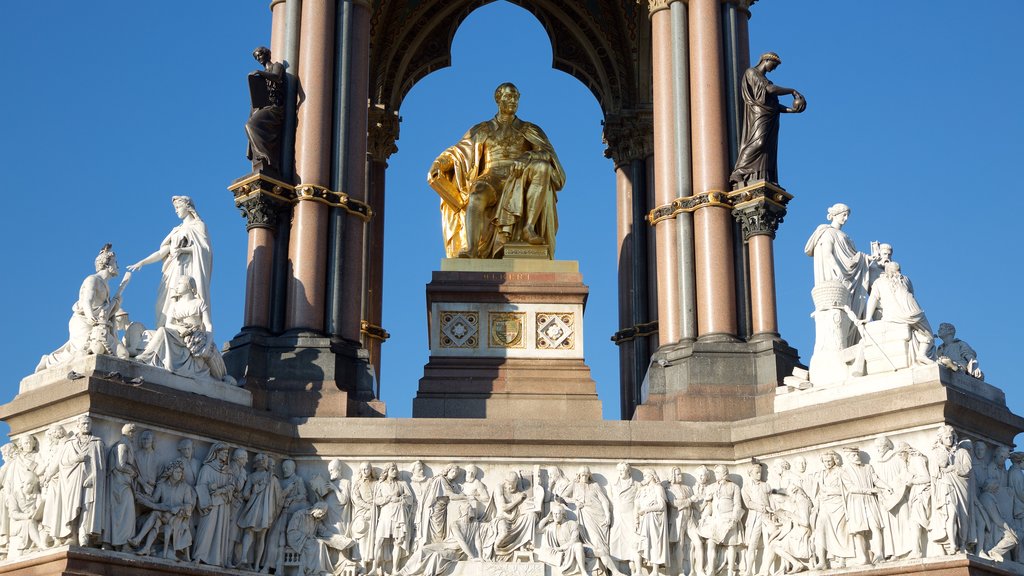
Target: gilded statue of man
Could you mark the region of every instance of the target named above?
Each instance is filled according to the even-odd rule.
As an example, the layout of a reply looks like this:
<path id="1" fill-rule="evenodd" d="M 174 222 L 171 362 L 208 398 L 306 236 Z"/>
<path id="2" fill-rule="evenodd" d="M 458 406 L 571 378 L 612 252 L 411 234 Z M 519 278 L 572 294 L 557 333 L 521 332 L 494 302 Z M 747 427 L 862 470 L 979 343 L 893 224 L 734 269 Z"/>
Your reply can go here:
<path id="1" fill-rule="evenodd" d="M 498 114 L 492 119 L 473 126 L 457 144 L 444 151 L 434 162 L 428 175 L 428 183 L 441 197 L 442 222 L 447 257 L 496 258 L 506 243 L 517 242 L 547 246 L 549 257 L 553 257 L 557 227 L 556 192 L 565 185 L 565 173 L 547 137 L 540 128 L 516 117 L 520 93 L 512 83 L 503 83 L 495 89 L 494 97 L 498 107 Z"/>

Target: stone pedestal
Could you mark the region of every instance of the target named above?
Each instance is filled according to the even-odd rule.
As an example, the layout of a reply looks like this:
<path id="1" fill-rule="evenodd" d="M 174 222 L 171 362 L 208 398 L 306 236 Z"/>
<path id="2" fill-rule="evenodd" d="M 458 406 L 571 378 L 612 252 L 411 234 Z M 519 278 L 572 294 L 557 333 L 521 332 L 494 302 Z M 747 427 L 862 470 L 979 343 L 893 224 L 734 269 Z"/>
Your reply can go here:
<path id="1" fill-rule="evenodd" d="M 584 361 L 583 316 L 588 290 L 581 279 L 576 262 L 531 259 L 469 260 L 446 259 L 426 289 L 429 318 L 430 357 L 413 404 L 413 417 L 517 418 L 552 419 L 601 419 L 601 406 L 590 371 Z"/>
<path id="2" fill-rule="evenodd" d="M 314 416 L 349 417 L 384 416 L 385 404 L 374 397 L 375 377 L 365 350 L 324 336 L 303 334 L 273 336 L 250 332 L 238 335 L 225 346 L 224 358 L 229 372 L 252 394 L 254 408 L 288 418 L 306 418 Z"/>
<path id="3" fill-rule="evenodd" d="M 642 388 L 642 399 L 633 416 L 635 420 L 729 421 L 771 414 L 775 389 L 799 362 L 796 350 L 780 339 L 766 338 L 747 342 L 715 341 L 699 341 L 663 347 L 654 355 Z"/>

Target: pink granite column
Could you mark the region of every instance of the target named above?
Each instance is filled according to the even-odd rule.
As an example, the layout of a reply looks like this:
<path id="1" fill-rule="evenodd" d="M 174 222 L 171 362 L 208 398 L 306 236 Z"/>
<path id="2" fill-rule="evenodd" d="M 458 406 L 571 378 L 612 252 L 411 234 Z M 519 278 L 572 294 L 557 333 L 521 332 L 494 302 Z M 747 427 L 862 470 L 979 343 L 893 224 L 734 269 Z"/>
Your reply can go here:
<path id="1" fill-rule="evenodd" d="M 727 131 L 723 89 L 720 0 L 689 0 L 691 124 L 693 163 L 693 185 L 695 194 L 714 192 L 723 197 L 728 187 Z M 696 209 L 694 218 L 698 337 L 735 337 L 737 330 L 737 323 L 733 260 L 732 215 L 728 207 L 712 204 Z"/>
<path id="2" fill-rule="evenodd" d="M 297 192 L 300 198 L 294 208 L 289 248 L 289 258 L 291 268 L 285 326 L 285 330 L 308 330 L 321 333 L 324 328 L 326 265 L 327 205 L 310 198 L 311 191 L 315 195 L 315 187 L 326 188 L 330 178 L 330 163 L 332 123 L 331 110 L 333 101 L 334 13 L 335 3 L 331 0 L 304 2 L 302 8 L 298 76 L 303 98 L 299 108 L 295 147 Z"/>
<path id="3" fill-rule="evenodd" d="M 247 328 L 266 329 L 270 326 L 271 277 L 272 273 L 272 256 L 275 244 L 273 230 L 263 227 L 252 227 L 249 231 L 248 238 L 247 261 L 246 292 L 243 326 Z"/>
<path id="4" fill-rule="evenodd" d="M 286 5 L 285 0 L 272 0 L 270 7 L 272 14 L 271 42 L 270 47 L 273 61 L 281 61 L 285 53 Z"/>
<path id="5" fill-rule="evenodd" d="M 749 253 L 750 285 L 752 312 L 752 331 L 755 336 L 759 334 L 778 335 L 778 327 L 776 307 L 776 293 L 774 275 L 773 236 L 766 234 L 758 234 L 750 237 L 748 241 Z"/>
<path id="6" fill-rule="evenodd" d="M 673 93 L 673 80 L 671 15 L 666 2 L 651 2 L 653 89 L 655 184 L 655 207 L 670 204 L 678 197 L 675 135 L 675 115 Z M 680 339 L 678 244 L 675 218 L 666 218 L 655 224 L 659 345 L 675 343 Z"/>

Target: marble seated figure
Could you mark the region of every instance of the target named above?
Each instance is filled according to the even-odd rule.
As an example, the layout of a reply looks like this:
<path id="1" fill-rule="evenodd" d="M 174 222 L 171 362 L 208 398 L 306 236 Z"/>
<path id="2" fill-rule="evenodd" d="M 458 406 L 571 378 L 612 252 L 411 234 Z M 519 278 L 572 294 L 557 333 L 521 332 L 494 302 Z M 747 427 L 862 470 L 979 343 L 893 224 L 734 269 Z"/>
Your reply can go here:
<path id="1" fill-rule="evenodd" d="M 200 379 L 210 379 L 235 384 L 234 379 L 227 374 L 223 359 L 213 339 L 209 308 L 204 300 L 197 294 L 195 281 L 190 276 L 180 276 L 172 288 L 171 303 L 166 309 L 166 323 L 155 330 L 145 350 L 134 359 L 139 362 L 163 368 L 179 375 Z"/>
<path id="2" fill-rule="evenodd" d="M 36 372 L 89 355 L 102 354 L 115 354 L 122 358 L 128 358 L 128 353 L 117 339 L 114 324 L 114 316 L 118 311 L 121 299 L 120 292 L 111 297 L 108 281 L 118 276 L 119 272 L 115 253 L 111 249 L 111 244 L 106 244 L 95 260 L 95 273 L 86 277 L 79 290 L 78 298 L 72 307 L 72 314 L 68 324 L 69 330 L 69 340 L 52 353 L 42 357 L 36 368 Z"/>

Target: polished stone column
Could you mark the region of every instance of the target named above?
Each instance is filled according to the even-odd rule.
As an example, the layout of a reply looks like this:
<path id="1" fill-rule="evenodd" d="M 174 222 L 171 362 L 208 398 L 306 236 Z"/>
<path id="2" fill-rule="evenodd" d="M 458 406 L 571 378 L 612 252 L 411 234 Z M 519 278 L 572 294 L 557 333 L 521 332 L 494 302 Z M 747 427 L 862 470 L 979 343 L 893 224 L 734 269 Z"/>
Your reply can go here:
<path id="1" fill-rule="evenodd" d="M 328 208 L 321 200 L 323 190 L 330 181 L 331 149 L 329 145 L 332 128 L 334 37 L 334 1 L 304 2 L 302 8 L 298 76 L 304 98 L 298 112 L 295 153 L 296 159 L 296 192 L 298 200 L 294 208 L 289 250 L 291 269 L 285 325 L 285 330 L 299 330 L 319 333 L 324 331 L 326 267 L 327 250 L 324 245 L 328 226 Z"/>
<path id="2" fill-rule="evenodd" d="M 242 203 L 240 207 L 247 219 L 247 229 L 248 235 L 246 288 L 243 321 L 243 331 L 267 331 L 270 326 L 271 298 L 271 284 L 267 281 L 271 278 L 277 219 L 277 205 L 259 196 L 255 196 Z"/>
<path id="3" fill-rule="evenodd" d="M 650 2 L 650 15 L 652 30 L 652 56 L 654 128 L 654 206 L 661 206 L 672 203 L 678 196 L 678 181 L 676 147 L 676 104 L 673 87 L 673 47 L 674 43 L 671 12 L 665 0 Z M 680 339 L 679 268 L 677 228 L 675 218 L 666 218 L 655 223 L 655 233 L 659 335 L 659 346 L 674 343 Z"/>
<path id="4" fill-rule="evenodd" d="M 775 280 L 774 275 L 774 258 L 773 243 L 777 229 L 786 213 L 786 205 L 791 197 L 781 189 L 769 184 L 762 184 L 739 190 L 738 195 L 749 189 L 757 198 L 737 205 L 733 212 L 737 225 L 742 231 L 743 238 L 748 246 L 751 312 L 751 339 L 779 339 Z"/>
<path id="5" fill-rule="evenodd" d="M 297 74 L 300 39 L 302 0 L 286 0 L 272 4 L 272 56 L 284 64 L 286 76 L 285 115 L 282 148 L 282 175 L 288 183 L 292 183 L 294 176 L 295 121 L 298 83 Z M 275 249 L 272 256 L 270 330 L 277 334 L 284 330 L 287 305 L 287 293 L 291 272 L 289 268 L 289 249 L 291 225 L 291 208 L 279 220 L 275 233 Z"/>
<path id="6" fill-rule="evenodd" d="M 369 89 L 370 13 L 369 0 L 357 0 L 352 3 L 350 74 L 348 90 L 349 105 L 347 120 L 348 126 L 347 163 L 349 167 L 342 190 L 353 200 L 365 202 L 367 198 L 367 106 Z M 355 345 L 363 344 L 361 336 L 361 322 L 366 316 L 367 270 L 368 228 L 363 221 L 350 216 L 345 227 L 345 247 L 342 265 L 344 278 L 342 293 L 345 297 L 345 304 L 341 309 L 339 334 L 345 340 Z"/>
<path id="7" fill-rule="evenodd" d="M 367 313 L 362 325 L 365 346 L 369 352 L 369 361 L 374 368 L 379 382 L 381 375 L 381 346 L 388 336 L 382 325 L 382 312 L 384 257 L 385 190 L 387 159 L 398 150 L 395 143 L 399 135 L 400 116 L 383 105 L 375 105 L 369 109 L 368 136 L 368 193 L 368 202 L 373 212 L 373 218 L 367 225 L 369 229 L 369 241 L 367 263 L 367 291 L 364 297 L 367 303 Z"/>
<path id="8" fill-rule="evenodd" d="M 650 354 L 650 332 L 656 329 L 656 323 L 650 322 L 648 279 L 648 225 L 644 218 L 649 210 L 647 161 L 653 149 L 651 112 L 632 112 L 619 116 L 606 118 L 604 134 L 608 147 L 604 154 L 613 160 L 616 174 L 619 299 L 619 330 L 611 339 L 618 345 L 620 357 L 620 412 L 622 418 L 629 419 L 640 400 L 640 385 L 645 375 Z"/>
<path id="9" fill-rule="evenodd" d="M 349 118 L 351 103 L 350 98 L 352 22 L 353 4 L 351 0 L 339 0 L 336 11 L 335 53 L 333 131 L 332 135 L 333 157 L 331 184 L 332 190 L 338 191 L 344 188 L 350 170 L 359 168 L 358 164 L 354 166 L 349 165 L 348 145 L 351 135 Z M 344 287 L 345 228 L 349 221 L 349 214 L 340 206 L 332 206 L 329 211 L 327 269 L 326 332 L 333 337 L 340 338 L 344 307 L 351 304 L 347 302 Z"/>
<path id="10" fill-rule="evenodd" d="M 719 0 L 689 0 L 691 116 L 693 161 L 693 184 L 695 194 L 708 194 L 707 201 L 694 211 L 694 222 L 698 337 L 733 339 L 737 332 L 731 209 L 722 203 L 728 184 L 727 128 L 724 107 L 721 34 Z"/>
<path id="11" fill-rule="evenodd" d="M 688 9 L 685 2 L 673 1 L 669 5 L 671 15 L 673 103 L 674 117 L 677 196 L 684 198 L 693 195 L 691 162 L 690 102 L 689 85 Z M 693 215 L 687 211 L 680 211 L 675 217 L 677 233 L 678 259 L 680 335 L 681 341 L 691 342 L 697 338 L 696 304 L 696 289 L 695 285 Z"/>

